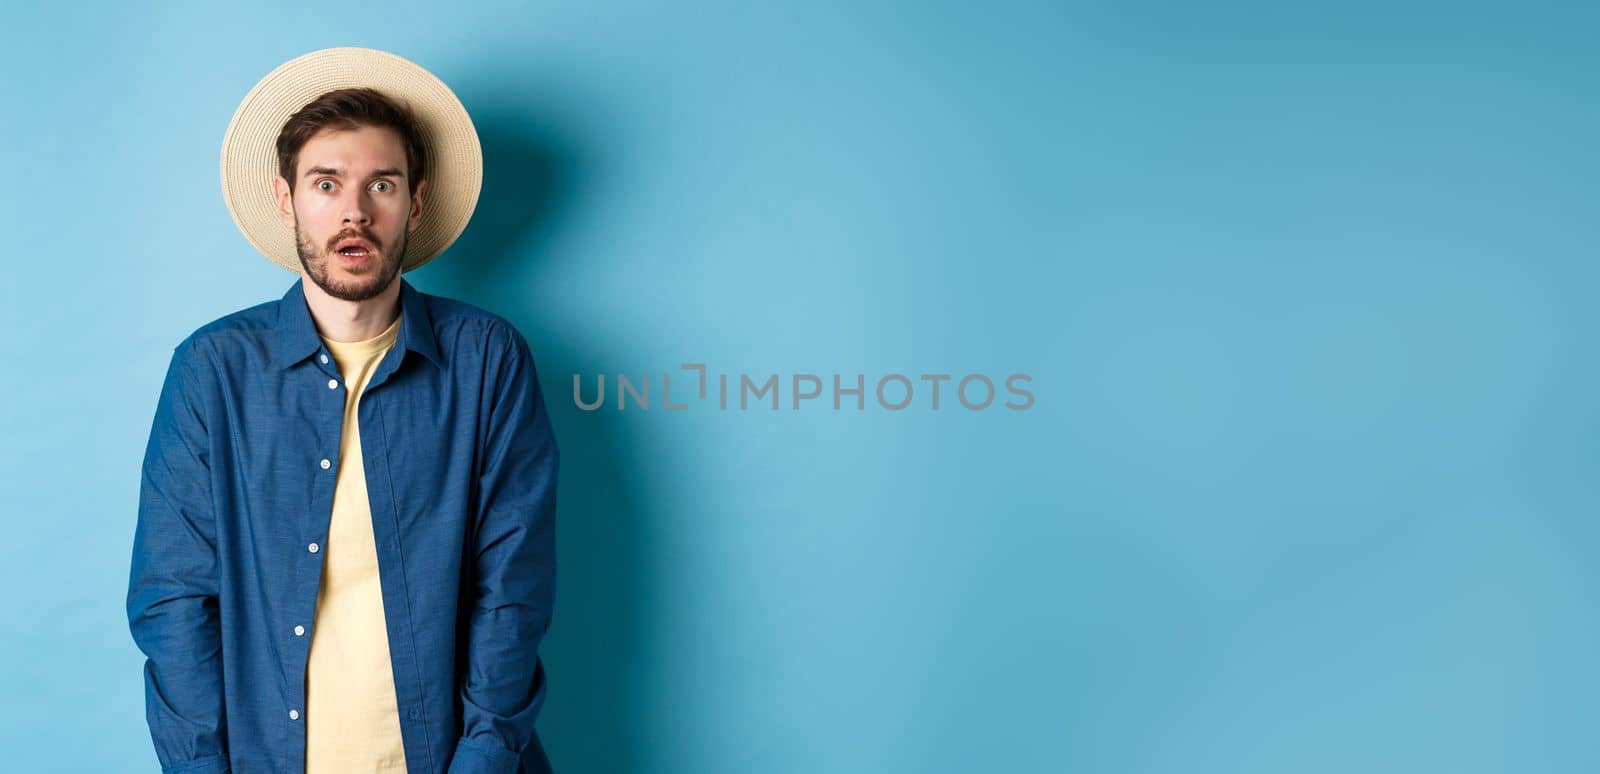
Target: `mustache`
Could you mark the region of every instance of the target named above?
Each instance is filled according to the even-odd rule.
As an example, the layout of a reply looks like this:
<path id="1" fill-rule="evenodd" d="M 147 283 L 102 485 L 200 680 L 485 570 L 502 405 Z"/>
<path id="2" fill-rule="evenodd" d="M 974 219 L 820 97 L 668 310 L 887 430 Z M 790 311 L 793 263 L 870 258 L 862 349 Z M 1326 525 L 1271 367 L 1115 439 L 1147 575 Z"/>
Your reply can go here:
<path id="1" fill-rule="evenodd" d="M 383 244 L 373 235 L 367 232 L 345 231 L 336 235 L 326 244 L 326 252 L 333 252 L 336 248 L 339 242 L 351 238 L 357 238 L 365 241 L 369 244 L 376 250 L 383 250 Z"/>

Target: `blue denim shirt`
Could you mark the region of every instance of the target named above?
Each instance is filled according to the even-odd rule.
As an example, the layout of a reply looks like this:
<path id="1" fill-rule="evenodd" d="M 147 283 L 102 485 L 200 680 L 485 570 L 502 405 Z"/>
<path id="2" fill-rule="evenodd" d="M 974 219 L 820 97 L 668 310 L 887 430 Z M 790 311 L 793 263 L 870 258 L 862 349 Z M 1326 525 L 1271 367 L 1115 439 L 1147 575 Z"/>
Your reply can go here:
<path id="1" fill-rule="evenodd" d="M 131 633 L 145 659 L 146 716 L 164 772 L 303 772 L 305 756 L 305 676 L 324 553 L 316 549 L 328 536 L 346 398 L 343 377 L 318 336 L 299 279 L 282 298 L 226 315 L 195 330 L 175 348 L 162 386 L 144 459 L 126 605 Z M 401 731 L 409 773 L 546 772 L 551 768 L 534 726 L 548 689 L 539 647 L 550 623 L 554 598 L 557 447 L 528 345 L 517 329 L 501 317 L 465 303 L 420 292 L 401 277 L 403 319 L 395 345 L 378 365 L 358 403 L 360 433 Z"/>

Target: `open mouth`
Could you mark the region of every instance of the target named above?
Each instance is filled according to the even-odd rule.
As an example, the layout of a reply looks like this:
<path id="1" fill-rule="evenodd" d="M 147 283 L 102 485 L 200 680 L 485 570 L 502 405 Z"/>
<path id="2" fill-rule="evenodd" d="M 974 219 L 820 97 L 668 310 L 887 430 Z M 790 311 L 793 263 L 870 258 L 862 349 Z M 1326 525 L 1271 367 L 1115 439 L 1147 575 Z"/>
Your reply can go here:
<path id="1" fill-rule="evenodd" d="M 366 258 L 374 252 L 370 244 L 360 238 L 347 238 L 338 244 L 335 251 L 350 262 L 360 262 Z"/>

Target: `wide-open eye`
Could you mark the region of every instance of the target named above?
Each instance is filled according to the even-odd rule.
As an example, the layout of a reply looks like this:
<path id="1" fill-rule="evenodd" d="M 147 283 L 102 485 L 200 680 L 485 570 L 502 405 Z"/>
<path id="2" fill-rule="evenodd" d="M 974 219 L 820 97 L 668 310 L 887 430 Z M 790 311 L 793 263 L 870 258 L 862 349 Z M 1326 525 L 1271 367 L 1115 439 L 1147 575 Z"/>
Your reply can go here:
<path id="1" fill-rule="evenodd" d="M 374 183 L 374 187 L 381 192 L 389 192 L 394 186 L 388 181 L 379 180 Z M 377 188 L 378 186 L 382 186 L 382 188 Z"/>
<path id="2" fill-rule="evenodd" d="M 333 181 L 326 179 L 317 181 L 317 186 L 320 191 L 327 192 L 332 190 Z"/>

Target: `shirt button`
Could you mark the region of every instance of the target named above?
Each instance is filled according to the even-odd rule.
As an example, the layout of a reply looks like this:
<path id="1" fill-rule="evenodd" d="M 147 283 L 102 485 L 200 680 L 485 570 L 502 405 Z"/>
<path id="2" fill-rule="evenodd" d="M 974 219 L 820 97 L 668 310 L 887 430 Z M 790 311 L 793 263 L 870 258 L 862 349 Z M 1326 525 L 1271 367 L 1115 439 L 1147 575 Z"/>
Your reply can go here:
<path id="1" fill-rule="evenodd" d="M 289 713 L 291 720 L 298 720 L 300 716 L 298 710 L 291 709 Z"/>
<path id="2" fill-rule="evenodd" d="M 309 544 L 308 548 L 308 552 L 315 553 L 319 551 L 319 547 L 317 543 L 314 542 Z"/>
<path id="3" fill-rule="evenodd" d="M 328 382 L 329 389 L 336 389 L 338 384 L 337 380 L 331 378 Z"/>
<path id="4" fill-rule="evenodd" d="M 294 632 L 296 636 L 303 636 L 305 630 L 302 625 L 296 625 L 294 628 Z"/>
<path id="5" fill-rule="evenodd" d="M 320 466 L 324 469 L 329 469 L 331 466 L 331 461 L 325 458 L 320 461 Z"/>
<path id="6" fill-rule="evenodd" d="M 328 356 L 325 354 L 320 354 L 320 362 L 326 364 L 328 361 Z"/>

